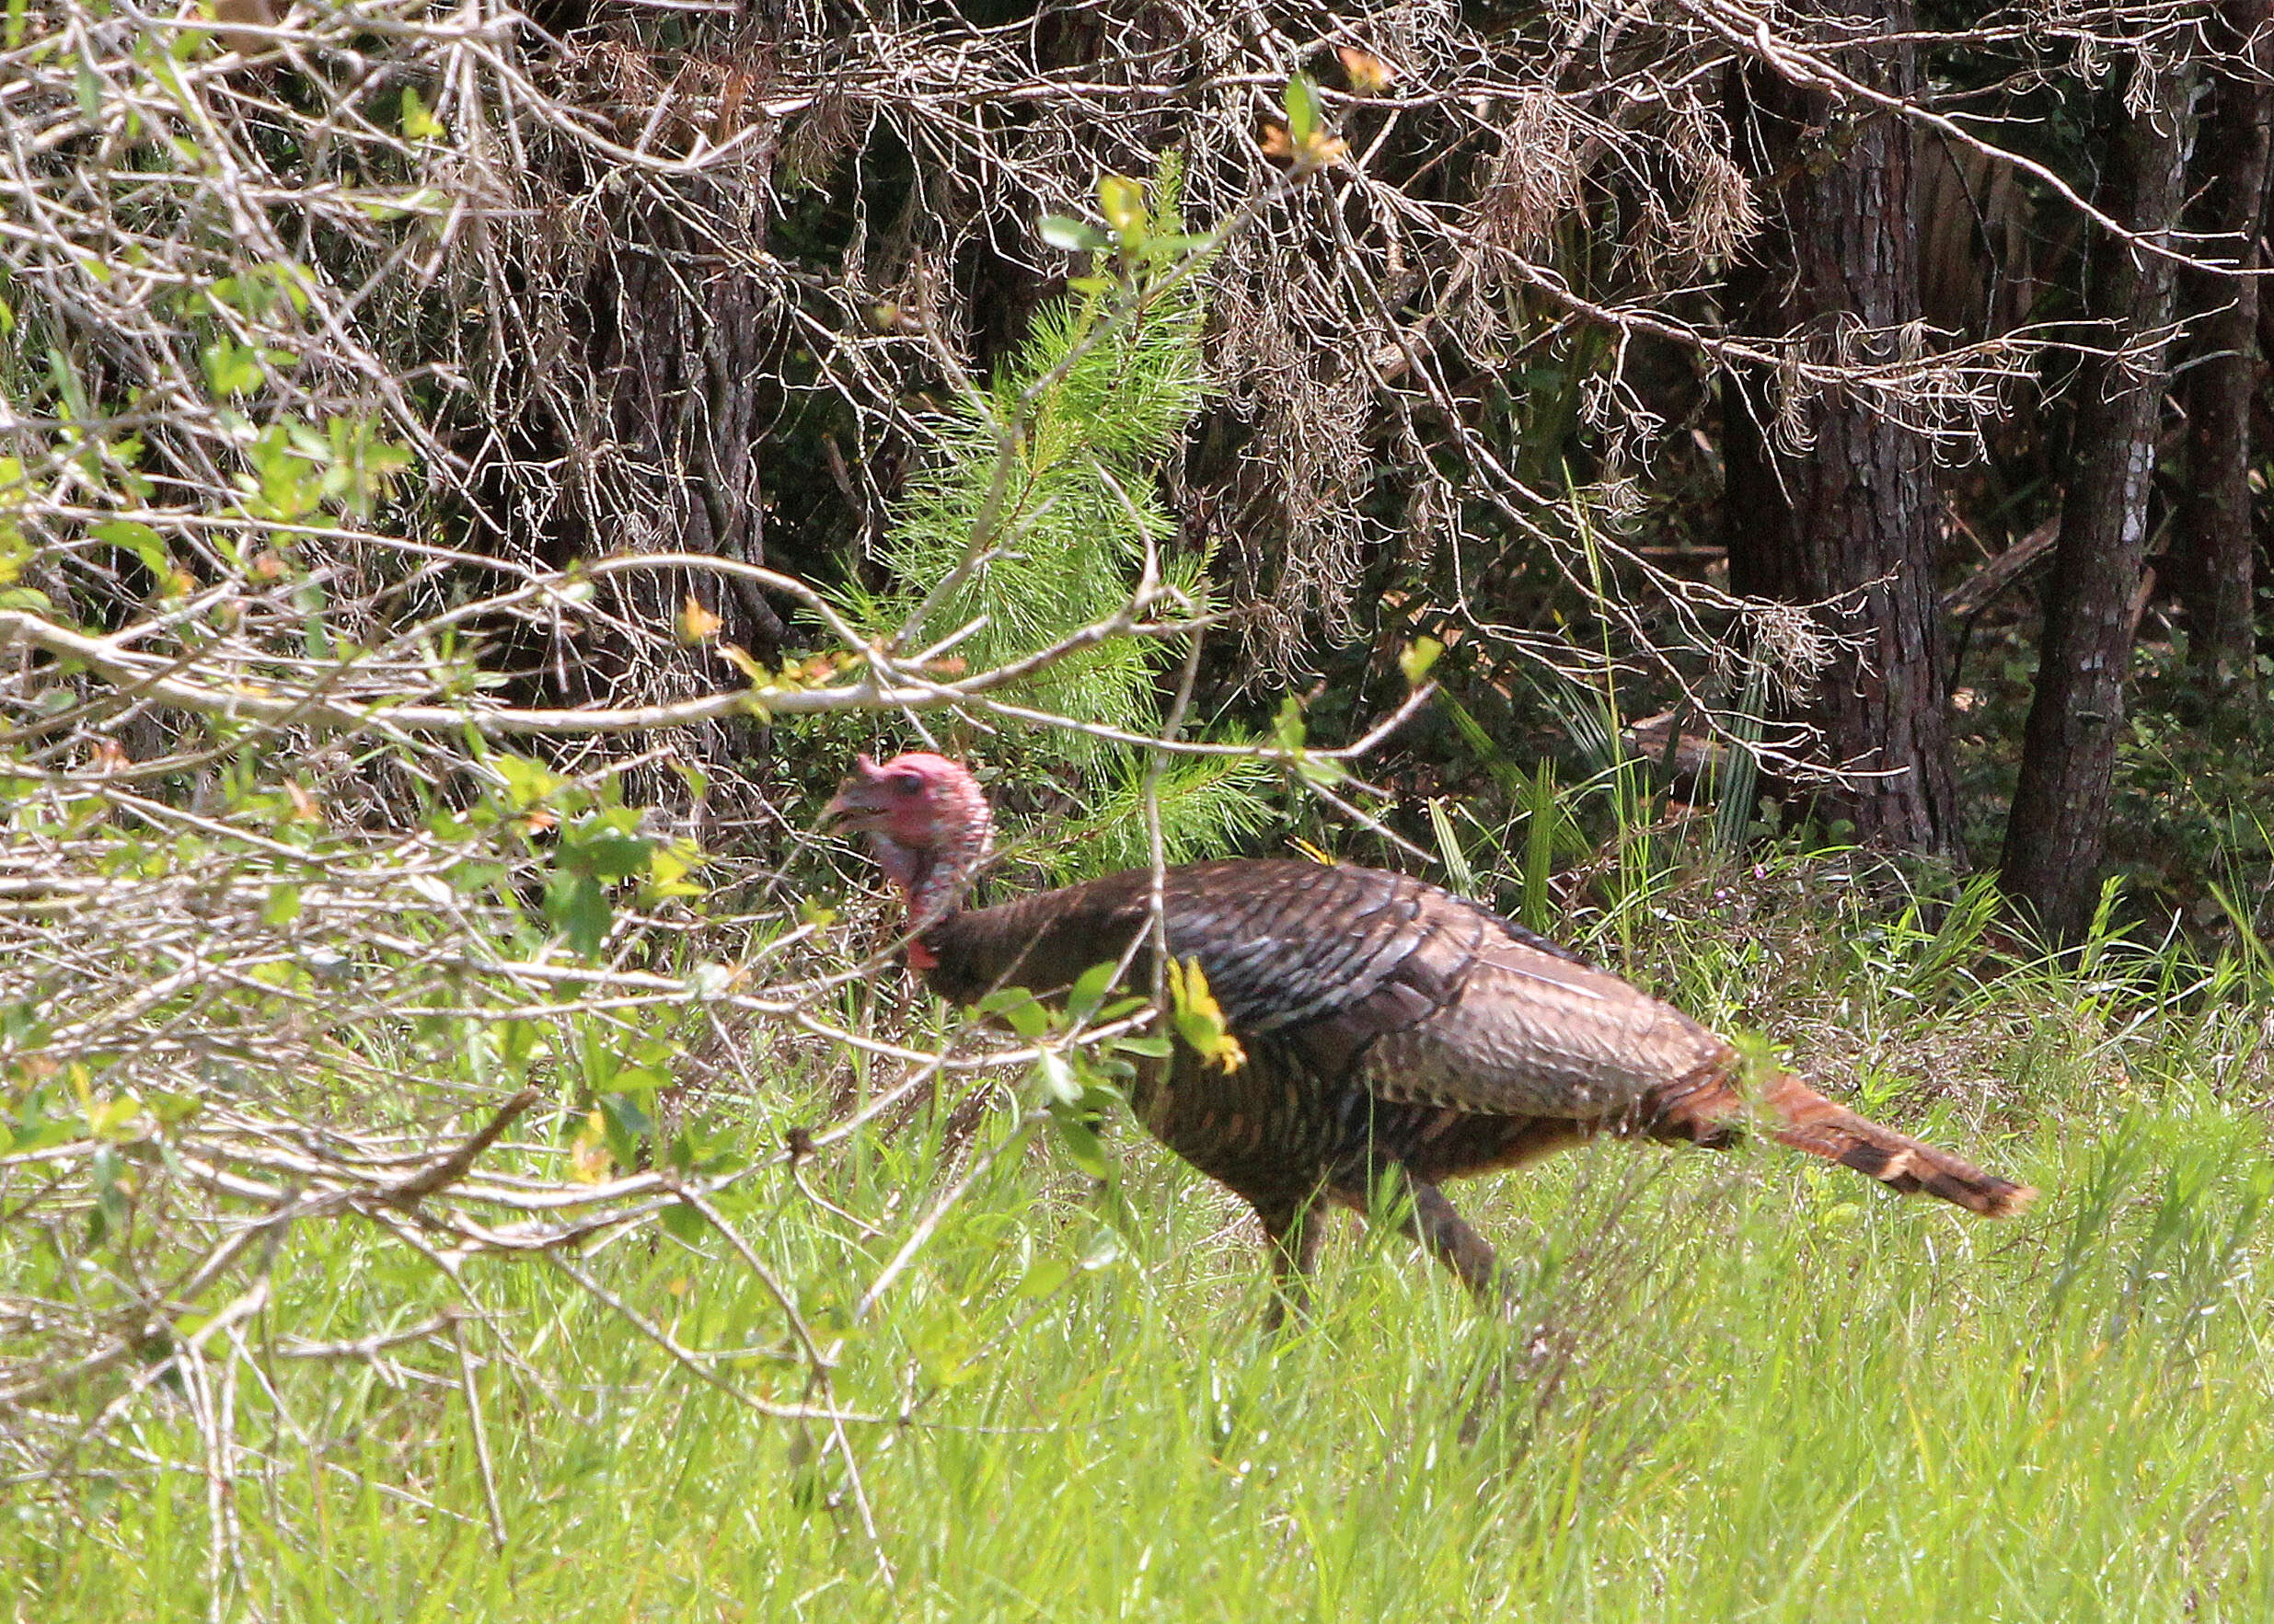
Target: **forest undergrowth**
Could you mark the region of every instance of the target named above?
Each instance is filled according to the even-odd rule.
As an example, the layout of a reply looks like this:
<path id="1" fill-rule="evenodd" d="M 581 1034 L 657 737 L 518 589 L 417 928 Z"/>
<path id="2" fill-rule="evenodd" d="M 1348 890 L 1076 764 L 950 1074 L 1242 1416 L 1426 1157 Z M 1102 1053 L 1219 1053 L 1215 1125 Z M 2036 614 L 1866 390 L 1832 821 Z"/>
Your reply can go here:
<path id="1" fill-rule="evenodd" d="M 13 1618 L 1321 1618 L 2257 1619 L 2274 1605 L 2260 1533 L 2274 1512 L 2274 1378 L 2268 1376 L 2268 967 L 2108 931 L 2058 962 L 2025 952 L 1982 907 L 1903 908 L 1858 877 L 1849 858 L 1786 847 L 1742 868 L 1695 864 L 1588 917 L 1587 947 L 1711 1021 L 1760 1024 L 1830 1091 L 2038 1185 L 2044 1197 L 2018 1222 L 1985 1225 L 1768 1148 L 1721 1155 L 1607 1145 L 1455 1192 L 1515 1265 L 1515 1308 L 1488 1319 L 1392 1233 L 1346 1224 L 1329 1247 L 1314 1317 L 1272 1341 L 1251 1220 L 1121 1118 L 1103 1181 L 1029 1135 L 1039 1115 L 998 1078 L 955 1081 L 807 1156 L 775 1154 L 862 1108 L 863 1080 L 841 1051 L 752 1050 L 745 1077 L 680 1102 L 707 1164 L 756 1169 L 710 1199 L 722 1228 L 650 1221 L 569 1248 L 465 1258 L 445 1294 L 433 1267 L 383 1227 L 304 1221 L 272 1234 L 263 1299 L 233 1330 L 248 1356 L 161 1383 L 132 1426 L 10 1489 L 0 1595 Z M 393 1055 L 387 1075 L 245 1078 L 246 1093 L 325 1092 L 337 1124 L 416 1120 L 496 1081 L 438 1046 Z M 487 1152 L 491 1184 L 556 1182 L 591 1138 L 564 1088 Z M 794 1291 L 802 1325 L 826 1342 L 836 1422 L 759 1412 L 815 1397 L 768 1282 Z M 938 1013 L 885 978 L 869 1029 L 922 1048 Z M 0 1228 L 0 1275 L 52 1269 L 52 1234 Z M 855 1301 L 923 1215 L 937 1221 L 888 1298 Z M 217 1459 L 200 1417 L 227 1407 L 232 1453 Z M 72 1398 L 92 1415 L 118 1386 L 90 1379 Z"/>

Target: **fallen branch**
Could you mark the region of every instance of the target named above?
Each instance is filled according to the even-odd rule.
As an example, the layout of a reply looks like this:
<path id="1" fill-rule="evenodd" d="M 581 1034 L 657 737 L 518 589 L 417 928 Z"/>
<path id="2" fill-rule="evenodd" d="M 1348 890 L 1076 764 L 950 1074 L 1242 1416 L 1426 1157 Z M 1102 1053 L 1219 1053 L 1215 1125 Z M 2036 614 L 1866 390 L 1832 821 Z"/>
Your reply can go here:
<path id="1" fill-rule="evenodd" d="M 1941 597 L 1941 606 L 1945 614 L 1964 618 L 1978 614 L 2057 545 L 2061 524 L 2058 513 L 2003 552 L 1998 555 Z"/>

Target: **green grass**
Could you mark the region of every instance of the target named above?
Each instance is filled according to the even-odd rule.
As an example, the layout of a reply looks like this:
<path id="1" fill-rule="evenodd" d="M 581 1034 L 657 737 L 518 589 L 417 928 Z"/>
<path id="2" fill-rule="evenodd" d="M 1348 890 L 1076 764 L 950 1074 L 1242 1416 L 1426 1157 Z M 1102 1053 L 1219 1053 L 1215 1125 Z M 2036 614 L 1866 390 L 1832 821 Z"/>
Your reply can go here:
<path id="1" fill-rule="evenodd" d="M 279 1345 L 415 1323 L 446 1300 L 433 1269 L 366 1225 L 302 1224 L 277 1254 L 274 1303 L 251 1324 L 233 1397 L 241 1455 L 224 1499 L 238 1530 L 225 1616 L 338 1619 L 1203 1619 L 2260 1620 L 2274 1616 L 2274 1372 L 2262 1008 L 2205 996 L 2157 1005 L 2168 960 L 2104 957 L 2092 971 L 1951 974 L 1923 926 L 1769 950 L 1710 922 L 1670 931 L 1656 968 L 1670 989 L 1715 1018 L 1767 998 L 1872 1108 L 2044 1188 L 2022 1220 L 1992 1226 L 1769 1148 L 1723 1156 L 1609 1146 L 1454 1193 L 1518 1270 L 1519 1306 L 1506 1324 L 1483 1318 L 1398 1238 L 1344 1222 L 1325 1259 L 1316 1317 L 1275 1343 L 1256 1329 L 1263 1299 L 1252 1227 L 1216 1189 L 1124 1125 L 1119 1206 L 1038 1146 L 1010 1153 L 952 1210 L 912 1271 L 839 1354 L 838 1401 L 885 1419 L 847 1428 L 880 1541 L 872 1548 L 827 1431 L 759 1415 L 693 1380 L 562 1274 L 537 1261 L 475 1259 L 464 1282 L 505 1541 L 494 1549 L 459 1365 L 447 1342 L 408 1345 L 394 1365 L 276 1359 Z M 213 1488 L 189 1404 L 167 1398 L 80 1476 L 16 1488 L 0 1522 L 0 1614 L 41 1620 L 205 1617 Z M 946 1153 L 940 1113 L 855 1139 L 804 1169 L 814 1191 L 883 1231 L 870 1236 L 766 1169 L 730 1205 L 734 1224 L 822 1324 L 859 1295 L 970 1152 L 1010 1130 L 999 1112 Z M 752 1348 L 723 1373 L 785 1403 L 806 1393 L 772 1300 L 723 1245 L 638 1230 L 577 1262 L 693 1348 Z M 835 1076 L 707 1109 L 755 1151 L 821 1112 Z"/>

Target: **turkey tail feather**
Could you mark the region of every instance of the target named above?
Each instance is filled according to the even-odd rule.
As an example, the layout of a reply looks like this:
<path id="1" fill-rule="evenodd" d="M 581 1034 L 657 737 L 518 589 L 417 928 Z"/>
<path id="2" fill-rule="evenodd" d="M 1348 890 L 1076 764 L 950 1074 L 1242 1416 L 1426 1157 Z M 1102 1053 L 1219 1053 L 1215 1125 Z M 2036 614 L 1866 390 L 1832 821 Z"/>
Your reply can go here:
<path id="1" fill-rule="evenodd" d="M 1905 1193 L 1923 1191 L 1985 1216 L 2007 1216 L 2023 1211 L 2037 1195 L 2036 1190 L 1988 1172 L 1957 1156 L 1864 1119 L 1818 1094 L 1790 1074 L 1780 1074 L 1763 1089 L 1760 1102 L 1779 1123 L 1767 1131 L 1778 1142 L 1864 1172 Z"/>

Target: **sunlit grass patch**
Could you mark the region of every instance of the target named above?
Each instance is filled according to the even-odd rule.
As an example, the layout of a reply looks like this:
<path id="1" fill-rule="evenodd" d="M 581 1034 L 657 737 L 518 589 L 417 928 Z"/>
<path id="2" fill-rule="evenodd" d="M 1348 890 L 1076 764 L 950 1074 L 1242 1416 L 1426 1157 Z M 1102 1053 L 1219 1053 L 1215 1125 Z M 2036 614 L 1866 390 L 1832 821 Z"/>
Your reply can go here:
<path id="1" fill-rule="evenodd" d="M 243 1452 L 225 1488 L 245 1605 L 272 1618 L 802 1618 L 1567 1617 L 1647 1619 L 2264 1618 L 2272 1596 L 2257 1532 L 2268 1524 L 2274 1435 L 2266 1348 L 2268 1169 L 2258 1113 L 2197 1078 L 2095 1103 L 2049 1041 L 2022 1032 L 1994 1121 L 1999 1160 L 2048 1192 L 2021 1221 L 1983 1225 L 1761 1148 L 1720 1157 L 1605 1145 L 1462 1195 L 1518 1272 L 1507 1322 L 1482 1319 L 1396 1237 L 1346 1224 L 1329 1251 L 1313 1317 L 1268 1341 L 1253 1238 L 1214 1187 L 1126 1132 L 1117 1201 L 1034 1151 L 1010 1155 L 945 1217 L 906 1281 L 837 1353 L 852 1461 L 878 1535 L 869 1543 L 849 1472 L 823 1424 L 766 1417 L 702 1385 L 556 1270 L 490 1257 L 468 1265 L 469 1321 L 504 1546 L 492 1549 L 479 1457 L 456 1370 L 433 1357 L 273 1363 L 285 1401 L 274 1405 L 248 1365 L 235 1385 Z M 86 1476 L 17 1487 L 3 1595 L 27 1618 L 195 1616 L 212 1559 L 212 1494 L 188 1402 L 151 1409 L 148 1460 L 115 1451 Z M 782 1178 L 755 1181 L 734 1221 L 822 1324 L 860 1288 L 958 1158 L 1009 1130 L 997 1116 L 943 1157 L 941 1108 L 802 1170 L 825 1208 Z M 585 1251 L 576 1265 L 758 1395 L 791 1401 L 807 1389 L 774 1304 L 718 1242 L 646 1230 Z M 406 1322 L 433 1307 L 419 1272 L 346 1230 L 304 1229 L 278 1255 L 274 1303 L 251 1334 L 284 1346 Z M 721 1108 L 755 1146 L 817 1103 L 810 1092 Z M 2040 1086 L 2060 1115 L 2030 1120 Z"/>

